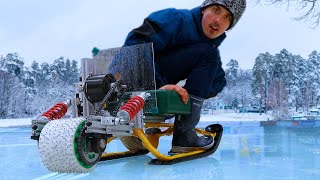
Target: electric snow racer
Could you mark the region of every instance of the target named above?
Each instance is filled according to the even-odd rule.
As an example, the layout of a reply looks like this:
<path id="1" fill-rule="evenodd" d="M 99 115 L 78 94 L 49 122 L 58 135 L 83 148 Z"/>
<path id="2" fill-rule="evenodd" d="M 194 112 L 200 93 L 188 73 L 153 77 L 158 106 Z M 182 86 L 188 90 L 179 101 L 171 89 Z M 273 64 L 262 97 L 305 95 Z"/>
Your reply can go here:
<path id="1" fill-rule="evenodd" d="M 77 91 L 74 97 L 67 101 L 58 103 L 46 112 L 32 121 L 32 134 L 31 138 L 38 141 L 39 152 L 43 163 L 50 171 L 65 173 L 81 173 L 91 171 L 99 161 L 103 161 L 146 154 L 150 152 L 155 158 L 148 164 L 170 164 L 207 156 L 215 152 L 219 145 L 223 129 L 221 125 L 217 124 L 209 125 L 203 130 L 196 128 L 198 134 L 209 135 L 214 138 L 214 146 L 207 150 L 200 150 L 172 155 L 163 154 L 157 150 L 160 137 L 173 134 L 173 124 L 166 122 L 166 118 L 190 113 L 190 104 L 183 104 L 177 92 L 164 90 L 156 90 L 152 44 L 142 44 L 139 45 L 98 51 L 92 59 L 86 58 L 81 60 L 81 67 L 82 79 L 77 85 Z M 128 150 L 124 152 L 106 152 L 106 146 L 117 137 Z M 62 118 L 68 110 L 72 113 L 72 118 Z"/>

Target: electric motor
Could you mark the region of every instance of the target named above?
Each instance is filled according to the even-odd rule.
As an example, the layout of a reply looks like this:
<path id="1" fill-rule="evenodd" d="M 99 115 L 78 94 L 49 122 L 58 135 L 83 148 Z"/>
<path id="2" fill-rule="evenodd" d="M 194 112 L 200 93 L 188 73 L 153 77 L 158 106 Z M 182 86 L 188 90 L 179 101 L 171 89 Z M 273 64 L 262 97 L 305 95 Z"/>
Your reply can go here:
<path id="1" fill-rule="evenodd" d="M 111 74 L 106 74 L 108 75 L 102 74 L 104 75 L 99 75 L 89 76 L 85 81 L 84 88 L 84 92 L 87 99 L 92 103 L 100 102 L 108 92 L 110 90 L 111 86 L 112 83 L 116 81 L 115 77 Z"/>

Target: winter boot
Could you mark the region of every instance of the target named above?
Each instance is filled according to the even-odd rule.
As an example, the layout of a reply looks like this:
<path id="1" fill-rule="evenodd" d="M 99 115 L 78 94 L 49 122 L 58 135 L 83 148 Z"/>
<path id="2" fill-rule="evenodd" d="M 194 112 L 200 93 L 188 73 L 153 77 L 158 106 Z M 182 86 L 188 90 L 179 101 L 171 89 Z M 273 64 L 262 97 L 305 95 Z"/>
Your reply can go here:
<path id="1" fill-rule="evenodd" d="M 203 136 L 199 137 L 195 131 L 195 127 L 198 123 L 200 119 L 201 108 L 204 100 L 205 99 L 194 96 L 190 96 L 191 110 L 191 114 L 187 115 L 179 115 L 175 117 L 175 118 L 173 133 L 172 148 L 169 153 L 170 154 L 181 153 L 193 151 L 198 150 L 205 150 L 210 148 L 214 145 L 213 138 L 210 136 Z"/>

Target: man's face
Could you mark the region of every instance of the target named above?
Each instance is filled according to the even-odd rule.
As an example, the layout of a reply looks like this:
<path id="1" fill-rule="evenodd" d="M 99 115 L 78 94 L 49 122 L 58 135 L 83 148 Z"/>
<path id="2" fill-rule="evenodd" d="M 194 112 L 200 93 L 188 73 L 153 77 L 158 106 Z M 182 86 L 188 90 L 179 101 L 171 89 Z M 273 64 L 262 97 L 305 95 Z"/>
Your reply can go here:
<path id="1" fill-rule="evenodd" d="M 230 25 L 232 21 L 232 17 L 228 10 L 225 7 L 217 5 L 214 5 L 207 7 L 202 10 L 203 17 L 202 18 L 202 24 L 203 32 L 207 38 L 212 39 L 216 38 L 222 34 L 227 30 Z"/>

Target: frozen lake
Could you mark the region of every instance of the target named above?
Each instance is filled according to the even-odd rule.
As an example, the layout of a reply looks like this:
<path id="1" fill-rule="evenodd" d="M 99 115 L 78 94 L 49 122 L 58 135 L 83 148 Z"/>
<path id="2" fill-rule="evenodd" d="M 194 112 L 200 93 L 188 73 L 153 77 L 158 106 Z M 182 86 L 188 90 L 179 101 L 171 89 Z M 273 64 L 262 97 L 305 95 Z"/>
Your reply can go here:
<path id="1" fill-rule="evenodd" d="M 204 158 L 172 165 L 149 165 L 148 163 L 152 157 L 150 153 L 146 155 L 116 160 L 100 162 L 92 172 L 85 174 L 61 174 L 49 172 L 42 164 L 37 148 L 37 142 L 30 139 L 31 132 L 31 128 L 25 126 L 17 127 L 4 127 L 0 128 L 0 179 L 126 179 L 230 179 L 320 179 L 320 121 L 268 121 L 264 122 L 252 121 L 246 122 L 221 122 L 224 128 L 224 133 L 218 150 L 212 155 Z M 170 149 L 171 141 L 171 137 L 164 137 L 160 139 L 159 151 L 165 152 Z M 120 141 L 115 141 L 107 145 L 107 151 L 118 151 L 125 150 Z M 201 122 L 198 127 L 204 127 L 215 122 Z"/>

